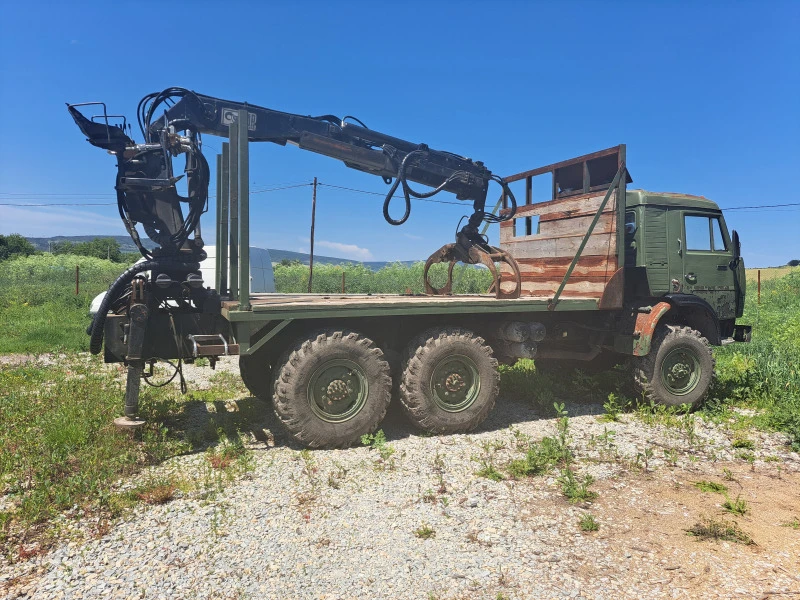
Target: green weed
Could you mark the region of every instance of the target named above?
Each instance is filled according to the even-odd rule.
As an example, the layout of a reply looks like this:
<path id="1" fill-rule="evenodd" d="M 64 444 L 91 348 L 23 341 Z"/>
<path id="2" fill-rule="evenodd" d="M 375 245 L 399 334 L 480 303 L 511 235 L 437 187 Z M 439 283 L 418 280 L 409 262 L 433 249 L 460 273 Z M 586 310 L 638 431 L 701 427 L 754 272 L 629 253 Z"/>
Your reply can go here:
<path id="1" fill-rule="evenodd" d="M 731 500 L 726 494 L 726 501 L 721 505 L 726 511 L 737 515 L 742 516 L 748 512 L 749 508 L 746 500 L 738 496 L 735 500 Z"/>
<path id="2" fill-rule="evenodd" d="M 694 483 L 693 485 L 700 490 L 704 492 L 715 493 L 726 493 L 729 489 L 723 484 L 717 482 L 702 480 Z"/>
<path id="3" fill-rule="evenodd" d="M 599 531 L 599 524 L 593 515 L 589 513 L 584 513 L 580 518 L 579 523 L 580 531 L 589 532 Z"/>
<path id="4" fill-rule="evenodd" d="M 416 537 L 425 540 L 434 538 L 436 534 L 435 530 L 428 525 L 424 524 L 413 532 Z"/>
<path id="5" fill-rule="evenodd" d="M 558 481 L 561 487 L 563 495 L 572 502 L 589 502 L 596 498 L 598 494 L 596 492 L 589 490 L 589 486 L 594 482 L 594 478 L 589 474 L 584 475 L 582 479 L 577 478 L 573 470 L 569 468 L 562 469 Z"/>
<path id="6" fill-rule="evenodd" d="M 741 529 L 737 523 L 703 517 L 700 522 L 696 523 L 690 528 L 686 530 L 688 535 L 692 535 L 702 540 L 719 540 L 733 542 L 748 545 L 754 544 L 752 538 L 745 532 Z"/>

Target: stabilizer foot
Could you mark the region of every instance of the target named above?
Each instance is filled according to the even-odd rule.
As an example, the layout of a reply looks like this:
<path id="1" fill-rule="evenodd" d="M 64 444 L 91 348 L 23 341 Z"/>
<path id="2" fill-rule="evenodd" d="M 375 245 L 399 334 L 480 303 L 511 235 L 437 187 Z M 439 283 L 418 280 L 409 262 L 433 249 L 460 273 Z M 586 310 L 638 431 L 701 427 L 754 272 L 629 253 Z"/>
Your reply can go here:
<path id="1" fill-rule="evenodd" d="M 113 423 L 118 430 L 125 431 L 135 431 L 139 429 L 147 423 L 144 419 L 136 418 L 132 418 L 125 416 L 115 418 Z"/>

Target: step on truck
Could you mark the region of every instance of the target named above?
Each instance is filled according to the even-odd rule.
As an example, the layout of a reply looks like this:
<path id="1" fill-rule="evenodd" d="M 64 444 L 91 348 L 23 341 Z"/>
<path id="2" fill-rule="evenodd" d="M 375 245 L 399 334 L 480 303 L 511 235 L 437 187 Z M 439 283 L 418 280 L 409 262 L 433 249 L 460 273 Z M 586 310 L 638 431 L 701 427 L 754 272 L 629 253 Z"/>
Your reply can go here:
<path id="1" fill-rule="evenodd" d="M 494 175 L 482 162 L 384 134 L 351 117 L 303 116 L 203 95 L 178 87 L 144 96 L 136 113 L 144 142 L 135 142 L 126 118 L 109 115 L 102 102 L 67 105 L 71 115 L 90 143 L 108 151 L 117 159 L 116 191 L 121 218 L 145 260 L 126 270 L 110 287 L 88 330 L 91 351 L 128 367 L 123 416 L 116 421 L 120 427 L 138 428 L 139 387 L 158 361 L 209 359 L 212 367 L 220 356 L 238 355 L 242 379 L 253 395 L 271 400 L 276 414 L 290 434 L 307 447 L 344 447 L 377 429 L 395 394 L 410 420 L 423 431 L 440 434 L 470 431 L 491 412 L 499 393 L 498 365 L 529 357 L 540 371 L 577 366 L 589 372 L 630 362 L 633 383 L 644 398 L 663 405 L 696 407 L 706 398 L 714 373 L 713 346 L 750 340 L 750 327 L 735 322 L 742 315 L 745 297 L 744 265 L 737 232 L 729 232 L 719 205 L 703 197 L 632 189 L 623 145 L 505 177 Z M 472 204 L 473 212 L 454 240 L 430 255 L 424 269 L 424 294 L 252 294 L 249 285 L 249 142 L 290 144 L 343 161 L 346 166 L 379 176 L 389 186 L 382 211 L 388 224 L 400 225 L 410 217 L 412 200 L 447 191 Z M 206 259 L 199 218 L 208 208 L 211 169 L 202 152 L 201 134 L 227 137 L 216 159 L 216 281 L 203 282 L 199 264 Z M 453 267 L 458 263 L 487 267 L 494 281 L 485 294 L 453 295 Z M 499 198 L 493 211 L 485 208 L 489 184 L 499 185 Z M 492 223 L 499 223 L 499 246 L 489 245 L 485 232 Z M 431 267 L 445 262 L 447 277 L 433 285 Z M 142 245 L 137 226 L 158 246 L 152 251 Z M 185 158 L 184 174 L 176 176 L 173 158 Z M 402 216 L 392 216 L 391 201 L 403 201 Z"/>

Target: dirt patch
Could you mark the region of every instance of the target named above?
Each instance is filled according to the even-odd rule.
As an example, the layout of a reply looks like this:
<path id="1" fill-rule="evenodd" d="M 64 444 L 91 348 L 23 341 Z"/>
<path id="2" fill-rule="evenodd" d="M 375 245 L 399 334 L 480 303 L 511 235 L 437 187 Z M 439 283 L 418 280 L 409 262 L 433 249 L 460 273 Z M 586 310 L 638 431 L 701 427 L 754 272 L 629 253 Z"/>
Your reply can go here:
<path id="1" fill-rule="evenodd" d="M 754 471 L 747 466 L 733 463 L 717 463 L 690 470 L 664 469 L 654 473 L 596 482 L 599 499 L 588 508 L 602 525 L 596 534 L 585 534 L 599 541 L 605 539 L 614 554 L 622 553 L 636 572 L 638 582 L 652 592 L 659 587 L 697 598 L 723 597 L 800 598 L 800 473 L 781 473 L 775 466 Z M 704 518 L 738 524 L 753 540 L 752 545 L 700 539 L 686 532 Z M 728 486 L 727 497 L 743 499 L 748 507 L 745 515 L 734 515 L 723 509 L 726 494 L 700 491 L 694 484 L 699 481 L 715 481 Z M 576 573 L 579 580 L 590 581 L 610 576 L 600 561 L 587 559 Z M 623 574 L 617 569 L 612 579 Z M 721 475 L 727 469 L 728 480 Z"/>

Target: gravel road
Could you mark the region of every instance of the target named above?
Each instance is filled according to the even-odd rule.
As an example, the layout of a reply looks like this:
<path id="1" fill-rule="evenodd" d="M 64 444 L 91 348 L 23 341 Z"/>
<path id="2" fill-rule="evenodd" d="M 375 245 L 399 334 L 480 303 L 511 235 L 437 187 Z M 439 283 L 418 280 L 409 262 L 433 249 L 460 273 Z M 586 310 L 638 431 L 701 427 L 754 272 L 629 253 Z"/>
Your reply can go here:
<path id="1" fill-rule="evenodd" d="M 646 426 L 628 414 L 622 423 L 599 422 L 600 404 L 568 402 L 571 435 L 581 473 L 592 473 L 598 497 L 592 504 L 571 504 L 563 497 L 555 475 L 519 480 L 494 481 L 475 475 L 483 460 L 500 468 L 521 455 L 525 435 L 535 440 L 555 433 L 555 419 L 539 414 L 529 402 L 501 401 L 486 423 L 473 434 L 430 437 L 420 436 L 393 410 L 382 425 L 394 454 L 383 459 L 375 448 L 302 452 L 283 435 L 266 405 L 251 446 L 255 469 L 213 497 L 184 496 L 161 506 L 140 506 L 99 538 L 67 542 L 44 555 L 0 569 L 0 596 L 11 598 L 199 598 L 412 598 L 435 599 L 478 598 L 800 598 L 800 531 L 784 524 L 800 514 L 800 459 L 778 434 L 754 434 L 756 461 L 751 465 L 737 458 L 730 431 L 698 421 L 689 442 L 683 429 Z M 737 520 L 753 536 L 756 546 L 697 540 L 684 532 L 703 515 L 721 516 L 720 497 L 696 490 L 693 481 L 720 477 L 727 468 L 733 485 L 750 502 L 751 514 Z M 202 467 L 202 454 L 175 458 L 156 468 L 192 477 Z M 584 513 L 594 514 L 600 526 L 598 532 L 582 533 L 577 523 Z"/>

